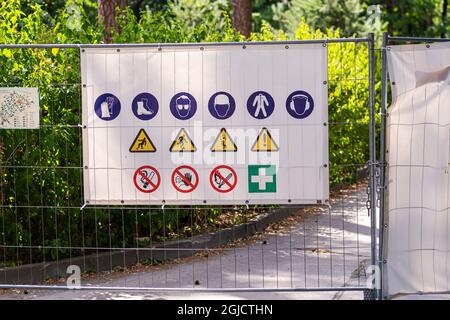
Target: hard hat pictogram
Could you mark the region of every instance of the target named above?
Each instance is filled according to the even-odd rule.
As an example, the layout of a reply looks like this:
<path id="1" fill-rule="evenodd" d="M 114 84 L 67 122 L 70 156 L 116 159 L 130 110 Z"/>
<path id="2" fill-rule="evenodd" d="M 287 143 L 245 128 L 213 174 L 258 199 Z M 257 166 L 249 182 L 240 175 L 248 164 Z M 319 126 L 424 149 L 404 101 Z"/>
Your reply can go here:
<path id="1" fill-rule="evenodd" d="M 235 111 L 236 105 L 234 98 L 228 92 L 220 91 L 211 96 L 208 103 L 208 108 L 211 115 L 215 118 L 219 120 L 223 120 L 227 119 L 231 117 Z"/>

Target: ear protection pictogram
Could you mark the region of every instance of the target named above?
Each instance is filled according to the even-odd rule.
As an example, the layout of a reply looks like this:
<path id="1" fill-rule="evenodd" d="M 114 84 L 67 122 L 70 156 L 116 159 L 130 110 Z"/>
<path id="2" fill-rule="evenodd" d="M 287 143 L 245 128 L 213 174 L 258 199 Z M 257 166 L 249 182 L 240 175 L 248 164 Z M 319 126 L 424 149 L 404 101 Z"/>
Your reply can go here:
<path id="1" fill-rule="evenodd" d="M 290 103 L 290 108 L 293 112 L 299 116 L 303 116 L 311 107 L 311 104 L 308 96 L 301 94 L 297 94 L 292 97 Z M 304 104 L 303 108 L 302 101 L 305 100 Z M 299 109 L 301 110 L 296 110 Z"/>

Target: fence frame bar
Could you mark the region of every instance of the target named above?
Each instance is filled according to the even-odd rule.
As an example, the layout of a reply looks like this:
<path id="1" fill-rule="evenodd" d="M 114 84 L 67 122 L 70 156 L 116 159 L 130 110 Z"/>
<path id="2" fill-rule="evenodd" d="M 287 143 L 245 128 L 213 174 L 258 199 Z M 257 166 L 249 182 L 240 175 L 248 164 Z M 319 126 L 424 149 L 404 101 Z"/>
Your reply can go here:
<path id="1" fill-rule="evenodd" d="M 386 35 L 387 39 L 387 43 L 385 44 L 389 45 L 390 42 L 438 42 L 449 42 L 450 40 L 449 38 L 438 38 L 418 37 L 403 37 L 389 36 L 388 34 Z"/>
<path id="2" fill-rule="evenodd" d="M 386 141 L 387 103 L 387 83 L 388 79 L 387 70 L 387 53 L 388 33 L 384 32 L 382 39 L 382 46 L 381 50 L 382 58 L 381 92 L 381 101 L 380 114 L 381 118 L 380 129 L 380 152 L 379 156 L 380 162 L 380 181 L 379 188 L 380 218 L 379 239 L 380 243 L 379 252 L 379 261 L 380 279 L 381 287 L 378 294 L 380 299 L 385 298 L 383 281 L 384 283 L 384 275 L 387 274 L 385 269 L 386 265 L 385 260 L 386 255 L 385 250 L 384 243 L 387 236 L 388 218 L 385 212 L 386 203 L 385 192 L 387 188 L 386 181 L 386 166 L 387 168 L 386 159 Z"/>
<path id="3" fill-rule="evenodd" d="M 369 170 L 370 179 L 369 177 L 370 191 L 369 199 L 370 201 L 370 218 L 371 224 L 370 228 L 371 232 L 371 265 L 373 266 L 377 264 L 377 257 L 376 253 L 377 243 L 377 227 L 376 223 L 377 219 L 376 214 L 376 192 L 377 184 L 375 174 L 377 162 L 376 161 L 376 124 L 375 117 L 374 76 L 374 63 L 375 59 L 374 54 L 374 33 L 369 33 L 368 50 L 368 63 L 369 72 L 368 76 L 369 86 L 369 149 L 370 157 Z M 375 269 L 371 272 L 375 273 Z"/>
<path id="4" fill-rule="evenodd" d="M 56 285 L 14 285 L 14 289 L 45 290 L 78 290 L 89 291 L 93 290 L 108 291 L 135 291 L 158 292 L 207 292 L 211 293 L 214 292 L 218 293 L 225 292 L 320 292 L 349 291 L 363 291 L 368 288 L 362 287 L 313 287 L 309 288 L 305 287 L 297 288 L 222 288 L 173 288 L 141 287 L 122 287 L 116 286 L 112 287 L 96 286 L 83 286 L 75 287 Z M 8 289 L 12 287 L 11 285 L 0 285 L 0 289 Z"/>
<path id="5" fill-rule="evenodd" d="M 57 48 L 79 49 L 90 48 L 148 48 L 181 47 L 217 46 L 224 46 L 243 45 L 247 46 L 256 45 L 304 44 L 333 43 L 359 43 L 372 41 L 368 38 L 336 38 L 330 39 L 325 39 L 299 40 L 275 41 L 230 42 L 210 42 L 188 43 L 128 43 L 106 44 L 0 44 L 0 49 L 31 49 L 48 48 L 46 49 Z"/>

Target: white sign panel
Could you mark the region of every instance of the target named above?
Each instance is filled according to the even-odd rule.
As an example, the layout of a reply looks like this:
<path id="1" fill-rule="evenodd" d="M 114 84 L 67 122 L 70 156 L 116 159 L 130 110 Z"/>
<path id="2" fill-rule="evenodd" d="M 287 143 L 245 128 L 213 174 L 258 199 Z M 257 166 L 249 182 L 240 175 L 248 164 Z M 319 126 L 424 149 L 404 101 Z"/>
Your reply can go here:
<path id="1" fill-rule="evenodd" d="M 0 128 L 11 129 L 34 129 L 39 128 L 39 96 L 37 88 L 27 88 L 5 87 L 0 89 Z"/>
<path id="2" fill-rule="evenodd" d="M 388 223 L 386 282 L 389 296 L 402 293 L 450 291 L 450 257 L 449 253 L 450 239 L 449 211 L 450 207 L 450 103 L 450 43 L 437 44 L 405 45 L 389 47 L 388 54 L 389 71 L 393 97 L 393 102 L 389 109 L 388 126 Z"/>
<path id="3" fill-rule="evenodd" d="M 134 205 L 163 204 L 303 204 L 324 203 L 328 198 L 328 164 L 327 49 L 320 44 L 274 45 L 183 46 L 158 48 L 84 49 L 82 55 L 83 110 L 84 192 L 86 203 Z"/>

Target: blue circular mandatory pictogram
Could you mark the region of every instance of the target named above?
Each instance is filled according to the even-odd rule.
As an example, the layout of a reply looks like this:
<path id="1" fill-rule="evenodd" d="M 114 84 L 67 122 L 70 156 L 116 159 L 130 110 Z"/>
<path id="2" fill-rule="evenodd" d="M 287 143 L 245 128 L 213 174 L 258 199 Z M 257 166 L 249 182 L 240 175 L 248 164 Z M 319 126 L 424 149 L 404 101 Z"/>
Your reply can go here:
<path id="1" fill-rule="evenodd" d="M 176 93 L 172 98 L 170 102 L 170 109 L 174 117 L 180 120 L 187 120 L 193 117 L 197 109 L 197 103 L 195 99 L 191 94 L 185 92 Z"/>
<path id="2" fill-rule="evenodd" d="M 257 119 L 265 119 L 269 117 L 273 113 L 275 106 L 274 100 L 270 94 L 264 91 L 257 91 L 250 95 L 247 101 L 247 109 L 251 116 Z"/>
<path id="3" fill-rule="evenodd" d="M 313 112 L 314 108 L 314 101 L 311 95 L 304 91 L 298 90 L 300 91 L 295 91 L 291 93 L 288 97 L 286 101 L 286 108 L 289 114 L 293 117 L 297 119 L 303 119 L 309 116 Z"/>
<path id="4" fill-rule="evenodd" d="M 234 98 L 229 93 L 221 91 L 222 92 L 218 92 L 211 96 L 208 103 L 208 108 L 211 115 L 217 119 L 222 120 L 230 118 L 234 113 L 236 108 L 236 104 Z"/>
<path id="5" fill-rule="evenodd" d="M 94 110 L 99 118 L 105 121 L 110 121 L 116 119 L 119 114 L 121 110 L 121 104 L 119 99 L 114 95 L 110 93 L 106 93 L 99 96 L 96 100 L 94 106 Z"/>
<path id="6" fill-rule="evenodd" d="M 134 114 L 138 119 L 143 120 L 149 120 L 155 117 L 159 109 L 159 105 L 157 100 L 155 96 L 146 92 L 138 94 L 133 100 L 132 105 L 132 110 Z"/>

